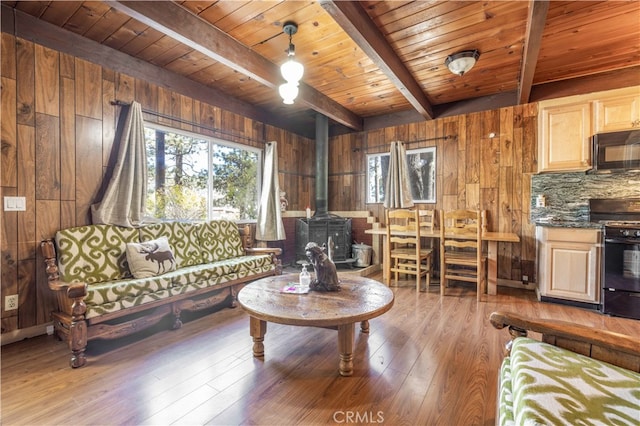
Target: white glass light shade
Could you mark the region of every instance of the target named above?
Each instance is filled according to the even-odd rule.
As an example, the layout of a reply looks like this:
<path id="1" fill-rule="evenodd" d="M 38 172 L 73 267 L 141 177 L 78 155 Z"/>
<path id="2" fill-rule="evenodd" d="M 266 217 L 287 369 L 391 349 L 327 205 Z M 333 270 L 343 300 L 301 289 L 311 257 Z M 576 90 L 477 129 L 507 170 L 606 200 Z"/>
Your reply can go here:
<path id="1" fill-rule="evenodd" d="M 282 76 L 287 82 L 291 83 L 295 83 L 299 82 L 303 75 L 304 71 L 304 66 L 300 63 L 296 61 L 290 56 L 288 60 L 282 64 L 280 68 Z"/>
<path id="2" fill-rule="evenodd" d="M 288 83 L 283 84 L 279 86 L 279 94 L 283 99 L 283 103 L 288 104 L 293 104 L 293 100 L 297 97 L 299 91 L 298 87 L 296 83 L 286 82 Z"/>
<path id="3" fill-rule="evenodd" d="M 469 50 L 450 55 L 445 59 L 445 64 L 451 72 L 457 75 L 462 76 L 472 68 L 475 64 L 479 57 L 479 52 L 476 50 Z"/>

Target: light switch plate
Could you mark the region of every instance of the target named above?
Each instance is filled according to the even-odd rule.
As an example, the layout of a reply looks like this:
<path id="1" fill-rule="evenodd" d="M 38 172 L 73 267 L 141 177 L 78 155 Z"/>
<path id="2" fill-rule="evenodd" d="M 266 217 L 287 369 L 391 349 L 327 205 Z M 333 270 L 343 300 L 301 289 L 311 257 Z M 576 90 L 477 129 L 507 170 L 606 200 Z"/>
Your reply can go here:
<path id="1" fill-rule="evenodd" d="M 16 197 L 4 196 L 4 211 L 26 211 L 26 197 Z"/>

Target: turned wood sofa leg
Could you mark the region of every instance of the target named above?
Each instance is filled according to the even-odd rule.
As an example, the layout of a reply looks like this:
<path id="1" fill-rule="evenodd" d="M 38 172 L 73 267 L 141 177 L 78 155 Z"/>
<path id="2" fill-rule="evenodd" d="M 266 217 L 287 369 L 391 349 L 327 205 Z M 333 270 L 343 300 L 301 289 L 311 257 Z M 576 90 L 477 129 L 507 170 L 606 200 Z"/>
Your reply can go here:
<path id="1" fill-rule="evenodd" d="M 85 352 L 87 345 L 87 324 L 85 319 L 86 309 L 86 305 L 83 299 L 86 294 L 86 285 L 69 287 L 67 291 L 67 296 L 73 300 L 71 320 L 69 326 L 69 345 L 72 352 L 70 363 L 72 368 L 82 367 L 86 362 Z"/>
<path id="2" fill-rule="evenodd" d="M 231 302 L 229 307 L 233 309 L 237 308 L 238 304 L 237 303 L 237 295 L 238 291 L 236 288 L 236 286 L 234 286 L 230 287 Z"/>
<path id="3" fill-rule="evenodd" d="M 69 330 L 70 332 L 69 343 L 72 354 L 70 360 L 70 366 L 73 368 L 83 367 L 86 363 L 86 357 L 85 352 L 87 344 L 87 326 L 84 318 L 80 320 L 72 320 Z"/>

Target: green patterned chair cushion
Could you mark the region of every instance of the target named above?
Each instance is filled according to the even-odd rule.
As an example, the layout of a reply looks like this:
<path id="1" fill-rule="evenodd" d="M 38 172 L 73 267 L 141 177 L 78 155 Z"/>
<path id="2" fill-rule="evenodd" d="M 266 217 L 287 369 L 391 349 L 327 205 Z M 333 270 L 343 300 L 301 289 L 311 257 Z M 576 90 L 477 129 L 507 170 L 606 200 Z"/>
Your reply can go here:
<path id="1" fill-rule="evenodd" d="M 174 273 L 167 274 L 172 278 L 173 287 L 195 284 L 200 288 L 206 287 L 218 283 L 217 278 L 222 277 L 228 277 L 233 275 L 234 279 L 240 276 L 245 276 L 274 270 L 275 266 L 268 255 L 259 255 L 255 256 L 243 256 L 239 258 L 228 259 L 211 263 L 182 268 Z"/>
<path id="2" fill-rule="evenodd" d="M 205 262 L 213 262 L 232 258 L 244 255 L 244 249 L 236 223 L 226 220 L 214 220 L 202 224 L 199 230 L 199 236 L 202 248 L 203 256 Z"/>
<path id="3" fill-rule="evenodd" d="M 101 305 L 126 299 L 156 292 L 170 288 L 172 284 L 171 278 L 165 274 L 165 275 L 136 279 L 120 280 L 89 285 L 85 302 L 88 305 Z"/>
<path id="4" fill-rule="evenodd" d="M 248 256 L 242 256 L 229 259 L 230 262 L 235 265 L 234 271 L 242 274 L 247 272 L 256 271 L 261 271 L 265 268 L 270 269 L 276 268 L 272 261 L 270 255 L 250 255 Z"/>
<path id="5" fill-rule="evenodd" d="M 638 425 L 640 420 L 640 374 L 529 338 L 516 338 L 513 343 L 510 360 L 511 386 L 513 401 L 513 421 L 518 425 L 569 425 L 584 424 L 603 425 L 607 424 L 626 425 Z M 505 415 L 505 424 L 509 424 L 509 417 Z M 504 416 L 500 413 L 501 421 Z"/>
<path id="6" fill-rule="evenodd" d="M 173 252 L 177 268 L 199 264 L 203 263 L 200 244 L 198 236 L 198 229 L 202 225 L 179 222 L 164 222 L 162 223 L 148 225 L 140 228 L 140 241 L 147 241 L 157 239 L 163 236 L 167 237 Z"/>
<path id="7" fill-rule="evenodd" d="M 57 248 L 59 272 L 62 280 L 68 282 L 75 282 L 98 283 L 131 277 L 126 258 L 126 242 L 139 242 L 137 229 L 127 228 L 111 225 L 89 225 L 57 231 L 55 238 Z"/>
<path id="8" fill-rule="evenodd" d="M 99 305 L 87 305 L 86 318 L 89 319 L 101 316 L 102 315 L 153 302 L 171 297 L 173 294 L 171 289 L 167 289 L 151 293 L 147 293 L 140 295 L 127 297 L 114 302 L 111 302 Z"/>
<path id="9" fill-rule="evenodd" d="M 210 285 L 209 281 L 215 281 L 217 277 L 228 275 L 234 273 L 235 265 L 227 261 L 222 261 L 209 264 L 196 265 L 183 268 L 170 275 L 172 279 L 172 287 L 177 287 L 189 284 L 198 283 L 204 283 L 203 287 Z"/>
<path id="10" fill-rule="evenodd" d="M 498 397 L 499 417 L 497 424 L 506 426 L 507 425 L 511 426 L 515 424 L 514 421 L 513 398 L 512 386 L 511 365 L 509 357 L 505 357 L 501 366 L 499 380 L 500 380 Z"/>

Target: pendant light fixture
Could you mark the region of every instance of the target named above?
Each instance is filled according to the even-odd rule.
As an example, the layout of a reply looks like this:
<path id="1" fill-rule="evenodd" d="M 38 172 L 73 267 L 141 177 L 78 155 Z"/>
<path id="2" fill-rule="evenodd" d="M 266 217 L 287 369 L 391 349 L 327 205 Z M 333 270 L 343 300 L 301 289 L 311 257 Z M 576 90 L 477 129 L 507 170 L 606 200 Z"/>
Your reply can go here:
<path id="1" fill-rule="evenodd" d="M 479 53 L 478 50 L 466 50 L 448 56 L 445 61 L 445 65 L 448 67 L 451 72 L 457 75 L 462 76 L 472 68 L 475 64 L 479 57 Z"/>
<path id="2" fill-rule="evenodd" d="M 297 97 L 299 90 L 298 88 L 299 82 L 303 75 L 304 71 L 303 65 L 294 59 L 295 53 L 295 47 L 292 42 L 292 35 L 297 33 L 298 27 L 296 23 L 289 21 L 283 25 L 283 32 L 289 36 L 289 45 L 287 51 L 287 60 L 282 64 L 280 68 L 282 76 L 287 82 L 279 86 L 279 92 L 285 104 L 293 104 L 293 100 Z"/>

